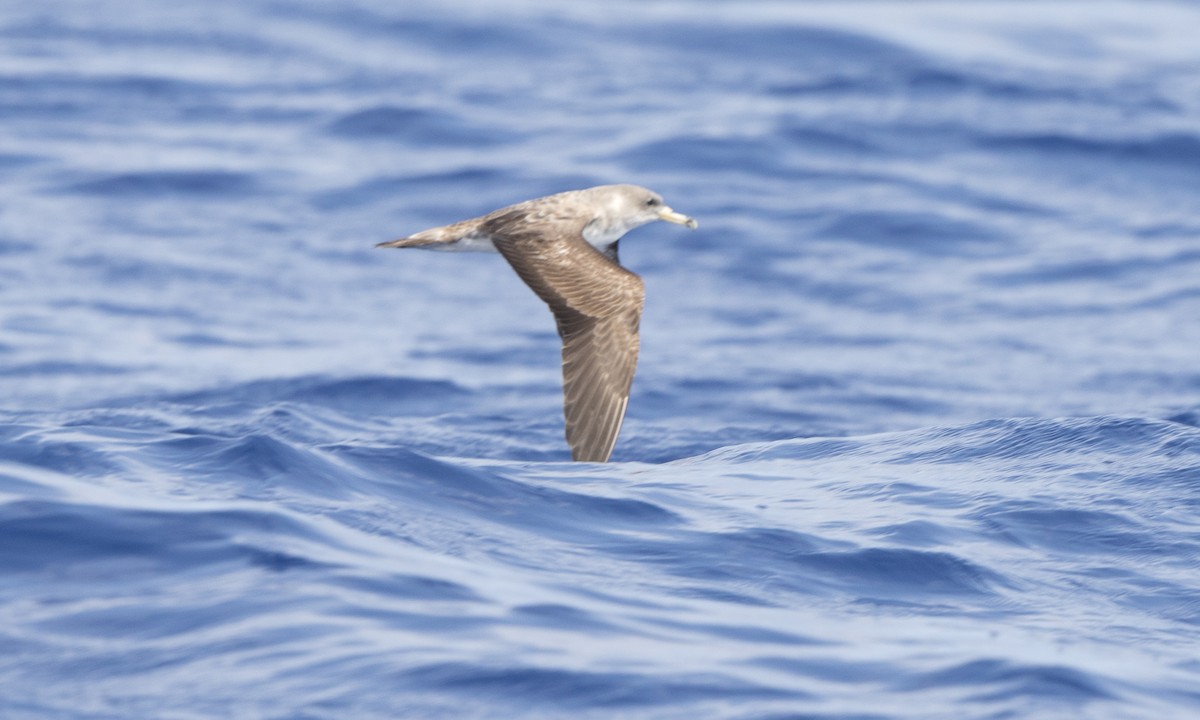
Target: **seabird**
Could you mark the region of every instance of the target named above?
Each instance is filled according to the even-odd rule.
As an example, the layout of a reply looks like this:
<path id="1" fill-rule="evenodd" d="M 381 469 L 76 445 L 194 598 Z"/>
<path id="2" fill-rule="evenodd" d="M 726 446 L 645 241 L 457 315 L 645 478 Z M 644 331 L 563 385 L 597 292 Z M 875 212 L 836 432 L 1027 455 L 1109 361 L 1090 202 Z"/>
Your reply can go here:
<path id="1" fill-rule="evenodd" d="M 551 308 L 562 343 L 565 435 L 575 461 L 606 462 L 612 453 L 625 413 L 639 348 L 638 330 L 645 292 L 641 278 L 618 264 L 618 242 L 628 231 L 659 219 L 696 228 L 697 221 L 668 207 L 657 193 L 636 185 L 607 185 L 555 194 L 506 207 L 480 217 L 422 231 L 406 238 L 380 243 L 378 247 L 463 251 L 500 252 L 523 281 Z"/>

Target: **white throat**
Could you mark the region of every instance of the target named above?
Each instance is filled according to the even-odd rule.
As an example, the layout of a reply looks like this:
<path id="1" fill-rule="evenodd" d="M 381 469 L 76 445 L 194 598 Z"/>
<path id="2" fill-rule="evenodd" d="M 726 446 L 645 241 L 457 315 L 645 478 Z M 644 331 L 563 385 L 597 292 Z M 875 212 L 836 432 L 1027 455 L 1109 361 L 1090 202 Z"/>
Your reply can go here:
<path id="1" fill-rule="evenodd" d="M 625 220 L 610 221 L 602 216 L 595 219 L 586 225 L 582 233 L 585 240 L 594 247 L 603 250 L 609 247 L 620 239 L 631 230 L 646 223 L 643 222 L 632 222 Z"/>
<path id="2" fill-rule="evenodd" d="M 630 229 L 621 225 L 615 226 L 604 225 L 601 220 L 597 219 L 586 225 L 582 233 L 585 240 L 594 247 L 600 250 L 604 250 L 620 239 Z"/>

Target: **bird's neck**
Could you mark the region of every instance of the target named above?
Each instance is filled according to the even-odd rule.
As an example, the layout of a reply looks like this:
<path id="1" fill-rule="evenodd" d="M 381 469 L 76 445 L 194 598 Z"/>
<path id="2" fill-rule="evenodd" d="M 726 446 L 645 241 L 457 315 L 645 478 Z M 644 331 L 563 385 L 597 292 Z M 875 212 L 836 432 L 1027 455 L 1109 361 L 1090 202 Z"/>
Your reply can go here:
<path id="1" fill-rule="evenodd" d="M 615 223 L 602 218 L 598 218 L 589 222 L 583 231 L 583 237 L 588 243 L 600 251 L 604 252 L 625 235 L 633 227 L 619 221 Z"/>

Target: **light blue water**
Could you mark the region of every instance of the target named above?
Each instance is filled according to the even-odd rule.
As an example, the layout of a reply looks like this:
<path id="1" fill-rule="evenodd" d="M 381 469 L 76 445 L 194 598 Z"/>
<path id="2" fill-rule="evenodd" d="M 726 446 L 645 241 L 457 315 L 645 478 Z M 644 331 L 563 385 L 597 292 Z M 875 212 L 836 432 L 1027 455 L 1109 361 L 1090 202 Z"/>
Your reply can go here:
<path id="1" fill-rule="evenodd" d="M 4 718 L 1180 718 L 1200 715 L 1200 49 L 1200 7 L 1187 3 L 384 2 L 292 3 L 252 0 L 175 4 L 53 1 L 0 6 L 0 713 Z M 622 242 L 622 260 L 647 283 L 639 373 L 614 464 L 572 465 L 562 436 L 558 341 L 550 314 L 498 257 L 373 250 L 372 244 L 557 190 L 614 182 L 644 183 L 702 224 L 696 233 L 658 224 Z"/>

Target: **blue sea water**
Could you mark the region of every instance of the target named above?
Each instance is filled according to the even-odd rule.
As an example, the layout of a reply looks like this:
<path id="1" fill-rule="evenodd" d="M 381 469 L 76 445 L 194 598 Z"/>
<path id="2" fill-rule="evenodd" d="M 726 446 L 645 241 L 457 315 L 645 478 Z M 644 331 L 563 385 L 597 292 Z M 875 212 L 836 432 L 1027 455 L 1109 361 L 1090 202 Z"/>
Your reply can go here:
<path id="1" fill-rule="evenodd" d="M 1181 2 L 573 2 L 217 0 L 181 3 L 51 0 L 0 4 L 0 718 L 1200 718 L 1200 5 Z M 572 464 L 562 435 L 558 343 L 551 315 L 497 256 L 374 250 L 375 243 L 559 190 L 613 182 L 643 183 L 701 222 L 696 232 L 662 224 L 637 230 L 622 244 L 622 261 L 646 281 L 641 363 L 613 464 Z"/>

